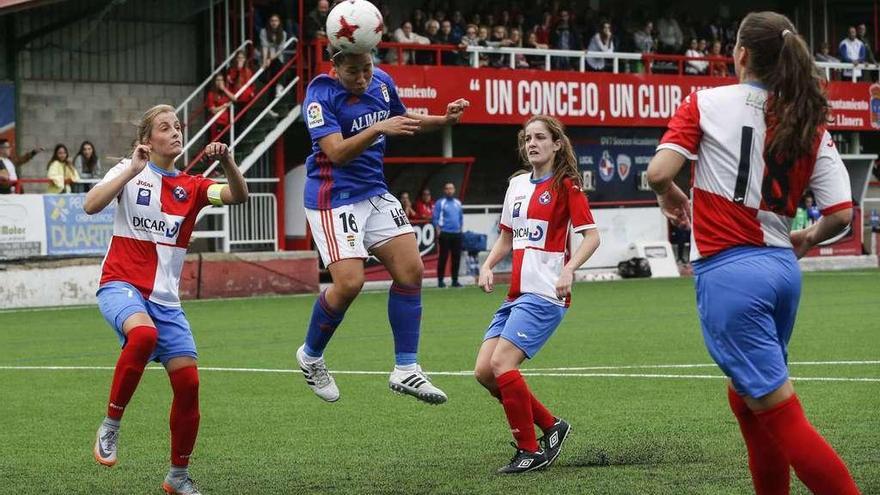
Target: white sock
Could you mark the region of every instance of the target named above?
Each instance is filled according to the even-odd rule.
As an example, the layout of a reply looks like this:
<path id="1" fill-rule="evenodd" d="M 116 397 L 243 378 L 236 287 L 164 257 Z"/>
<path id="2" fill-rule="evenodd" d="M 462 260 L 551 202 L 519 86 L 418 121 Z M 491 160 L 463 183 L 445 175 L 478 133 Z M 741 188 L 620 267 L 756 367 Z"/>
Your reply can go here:
<path id="1" fill-rule="evenodd" d="M 410 372 L 418 371 L 417 370 L 417 364 L 413 363 L 414 364 L 406 365 L 395 365 L 395 369 L 399 371 Z"/>

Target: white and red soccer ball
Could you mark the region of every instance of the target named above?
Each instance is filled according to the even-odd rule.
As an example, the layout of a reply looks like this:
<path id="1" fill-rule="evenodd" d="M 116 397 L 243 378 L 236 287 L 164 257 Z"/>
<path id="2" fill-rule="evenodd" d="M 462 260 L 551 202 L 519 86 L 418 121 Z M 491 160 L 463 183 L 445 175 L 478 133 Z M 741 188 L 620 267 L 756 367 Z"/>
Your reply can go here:
<path id="1" fill-rule="evenodd" d="M 383 19 L 381 13 L 373 4 L 366 0 L 346 0 L 336 5 L 329 13 L 326 24 L 326 33 L 330 44 L 335 50 L 350 53 L 367 53 L 374 49 L 381 40 L 384 28 Z"/>

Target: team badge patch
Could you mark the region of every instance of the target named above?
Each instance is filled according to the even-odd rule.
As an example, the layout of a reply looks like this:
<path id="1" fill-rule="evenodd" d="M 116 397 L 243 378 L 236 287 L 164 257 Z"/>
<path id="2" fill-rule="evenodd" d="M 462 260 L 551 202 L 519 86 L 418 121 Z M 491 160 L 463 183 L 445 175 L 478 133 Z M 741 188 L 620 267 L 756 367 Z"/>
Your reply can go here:
<path id="1" fill-rule="evenodd" d="M 612 161 L 610 153 L 607 150 L 603 152 L 599 165 L 598 169 L 601 179 L 605 182 L 609 182 L 613 179 L 615 171 L 615 166 Z"/>
<path id="2" fill-rule="evenodd" d="M 323 126 L 325 124 L 321 105 L 317 102 L 313 102 L 308 105 L 306 114 L 307 116 L 307 127 L 312 128 Z"/>
<path id="3" fill-rule="evenodd" d="M 382 82 L 380 86 L 383 97 L 386 102 L 386 103 L 390 102 L 390 96 L 388 88 L 386 84 L 383 83 Z"/>
<path id="4" fill-rule="evenodd" d="M 552 197 L 549 191 L 546 191 L 540 195 L 538 199 L 539 203 L 543 205 L 546 205 L 550 203 L 552 199 Z"/>
<path id="5" fill-rule="evenodd" d="M 631 159 L 628 155 L 621 154 L 617 156 L 617 173 L 621 181 L 625 181 L 628 177 L 632 168 L 632 164 Z"/>
<path id="6" fill-rule="evenodd" d="M 139 188 L 136 202 L 138 205 L 149 206 L 151 198 L 151 190 L 144 188 Z"/>
<path id="7" fill-rule="evenodd" d="M 181 202 L 186 200 L 188 198 L 188 194 L 186 190 L 181 186 L 176 186 L 173 190 L 172 194 L 176 200 Z"/>
<path id="8" fill-rule="evenodd" d="M 520 215 L 521 202 L 516 202 L 513 207 L 512 213 L 512 217 L 517 219 Z"/>

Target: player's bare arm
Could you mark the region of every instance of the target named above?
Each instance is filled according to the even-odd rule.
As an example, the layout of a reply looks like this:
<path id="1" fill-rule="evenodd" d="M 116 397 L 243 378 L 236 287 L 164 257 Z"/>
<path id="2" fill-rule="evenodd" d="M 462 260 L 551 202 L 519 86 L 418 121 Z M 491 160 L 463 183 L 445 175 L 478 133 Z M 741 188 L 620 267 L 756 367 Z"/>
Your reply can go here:
<path id="1" fill-rule="evenodd" d="M 796 231 L 791 233 L 791 240 L 795 253 L 798 258 L 802 258 L 811 248 L 839 234 L 851 223 L 852 217 L 852 208 L 847 208 L 827 215 L 823 215 L 817 223 L 805 229 Z"/>
<path id="2" fill-rule="evenodd" d="M 222 202 L 227 205 L 246 203 L 249 194 L 247 184 L 242 175 L 235 162 L 231 151 L 227 145 L 223 143 L 215 142 L 207 145 L 205 149 L 205 154 L 210 161 L 219 160 L 229 184 L 222 188 L 220 195 Z"/>
<path id="3" fill-rule="evenodd" d="M 502 229 L 499 236 L 481 268 L 479 276 L 478 284 L 486 293 L 490 293 L 494 290 L 492 269 L 511 252 L 513 236 L 510 230 Z"/>
<path id="4" fill-rule="evenodd" d="M 593 228 L 582 231 L 583 238 L 581 243 L 574 253 L 572 253 L 571 258 L 562 270 L 556 284 L 556 290 L 557 296 L 560 300 L 564 300 L 571 292 L 574 272 L 589 259 L 600 245 L 600 237 L 597 228 Z"/>
<path id="5" fill-rule="evenodd" d="M 114 199 L 118 196 L 126 184 L 143 170 L 149 161 L 151 148 L 148 145 L 140 144 L 135 149 L 128 167 L 121 173 L 104 184 L 97 185 L 90 190 L 87 194 L 83 206 L 83 210 L 90 215 L 100 212 Z"/>
<path id="6" fill-rule="evenodd" d="M 447 113 L 444 115 L 421 115 L 408 112 L 406 116 L 412 119 L 418 120 L 421 124 L 418 132 L 427 132 L 437 130 L 447 125 L 453 125 L 458 124 L 465 110 L 469 105 L 469 101 L 465 99 L 458 99 L 447 104 Z"/>
<path id="7" fill-rule="evenodd" d="M 677 226 L 690 228 L 690 211 L 689 200 L 686 194 L 674 183 L 674 179 L 686 161 L 686 157 L 675 151 L 667 149 L 660 149 L 652 159 L 647 170 L 649 184 L 656 194 L 663 214 Z"/>
<path id="8" fill-rule="evenodd" d="M 410 136 L 419 130 L 420 122 L 407 116 L 397 116 L 376 123 L 357 134 L 344 139 L 341 133 L 334 133 L 321 138 L 318 143 L 321 149 L 334 165 L 344 165 L 361 155 L 380 135 L 393 136 Z"/>

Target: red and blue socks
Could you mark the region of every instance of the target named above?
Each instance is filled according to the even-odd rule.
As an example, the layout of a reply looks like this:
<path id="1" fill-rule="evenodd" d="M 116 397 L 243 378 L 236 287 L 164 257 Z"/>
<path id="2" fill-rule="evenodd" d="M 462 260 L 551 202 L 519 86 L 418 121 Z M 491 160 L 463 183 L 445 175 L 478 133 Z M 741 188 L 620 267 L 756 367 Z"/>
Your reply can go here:
<path id="1" fill-rule="evenodd" d="M 513 436 L 519 449 L 535 453 L 540 450 L 534 430 L 534 419 L 532 403 L 532 395 L 526 383 L 519 370 L 514 369 L 496 377 L 496 382 L 501 393 L 502 403 Z"/>
<path id="2" fill-rule="evenodd" d="M 393 282 L 389 291 L 388 308 L 388 315 L 393 334 L 395 351 L 395 363 L 399 367 L 416 365 L 420 331 L 420 326 L 422 313 L 421 292 L 421 285 L 410 285 Z"/>
<path id="3" fill-rule="evenodd" d="M 156 346 L 158 335 L 156 328 L 149 326 L 139 326 L 130 330 L 126 337 L 126 341 L 116 365 L 111 386 L 107 412 L 107 418 L 116 422 L 120 421 L 125 409 L 136 389 L 150 357 Z"/>
<path id="4" fill-rule="evenodd" d="M 318 358 L 322 356 L 325 348 L 332 337 L 335 331 L 344 318 L 345 310 L 339 311 L 331 308 L 326 298 L 326 291 L 323 291 L 319 296 L 314 305 L 310 322 L 305 340 L 304 351 L 307 356 L 314 358 Z"/>
<path id="5" fill-rule="evenodd" d="M 194 447 L 198 431 L 200 419 L 199 402 L 199 378 L 197 368 L 193 366 L 188 366 L 169 373 L 169 377 L 173 391 L 173 399 L 170 416 L 171 442 L 171 464 L 182 469 L 187 466 Z"/>
<path id="6" fill-rule="evenodd" d="M 755 414 L 744 401 L 733 389 L 728 387 L 728 402 L 737 420 L 748 451 L 749 466 L 756 495 L 788 495 L 790 484 L 790 463 L 785 453 L 760 422 Z"/>

